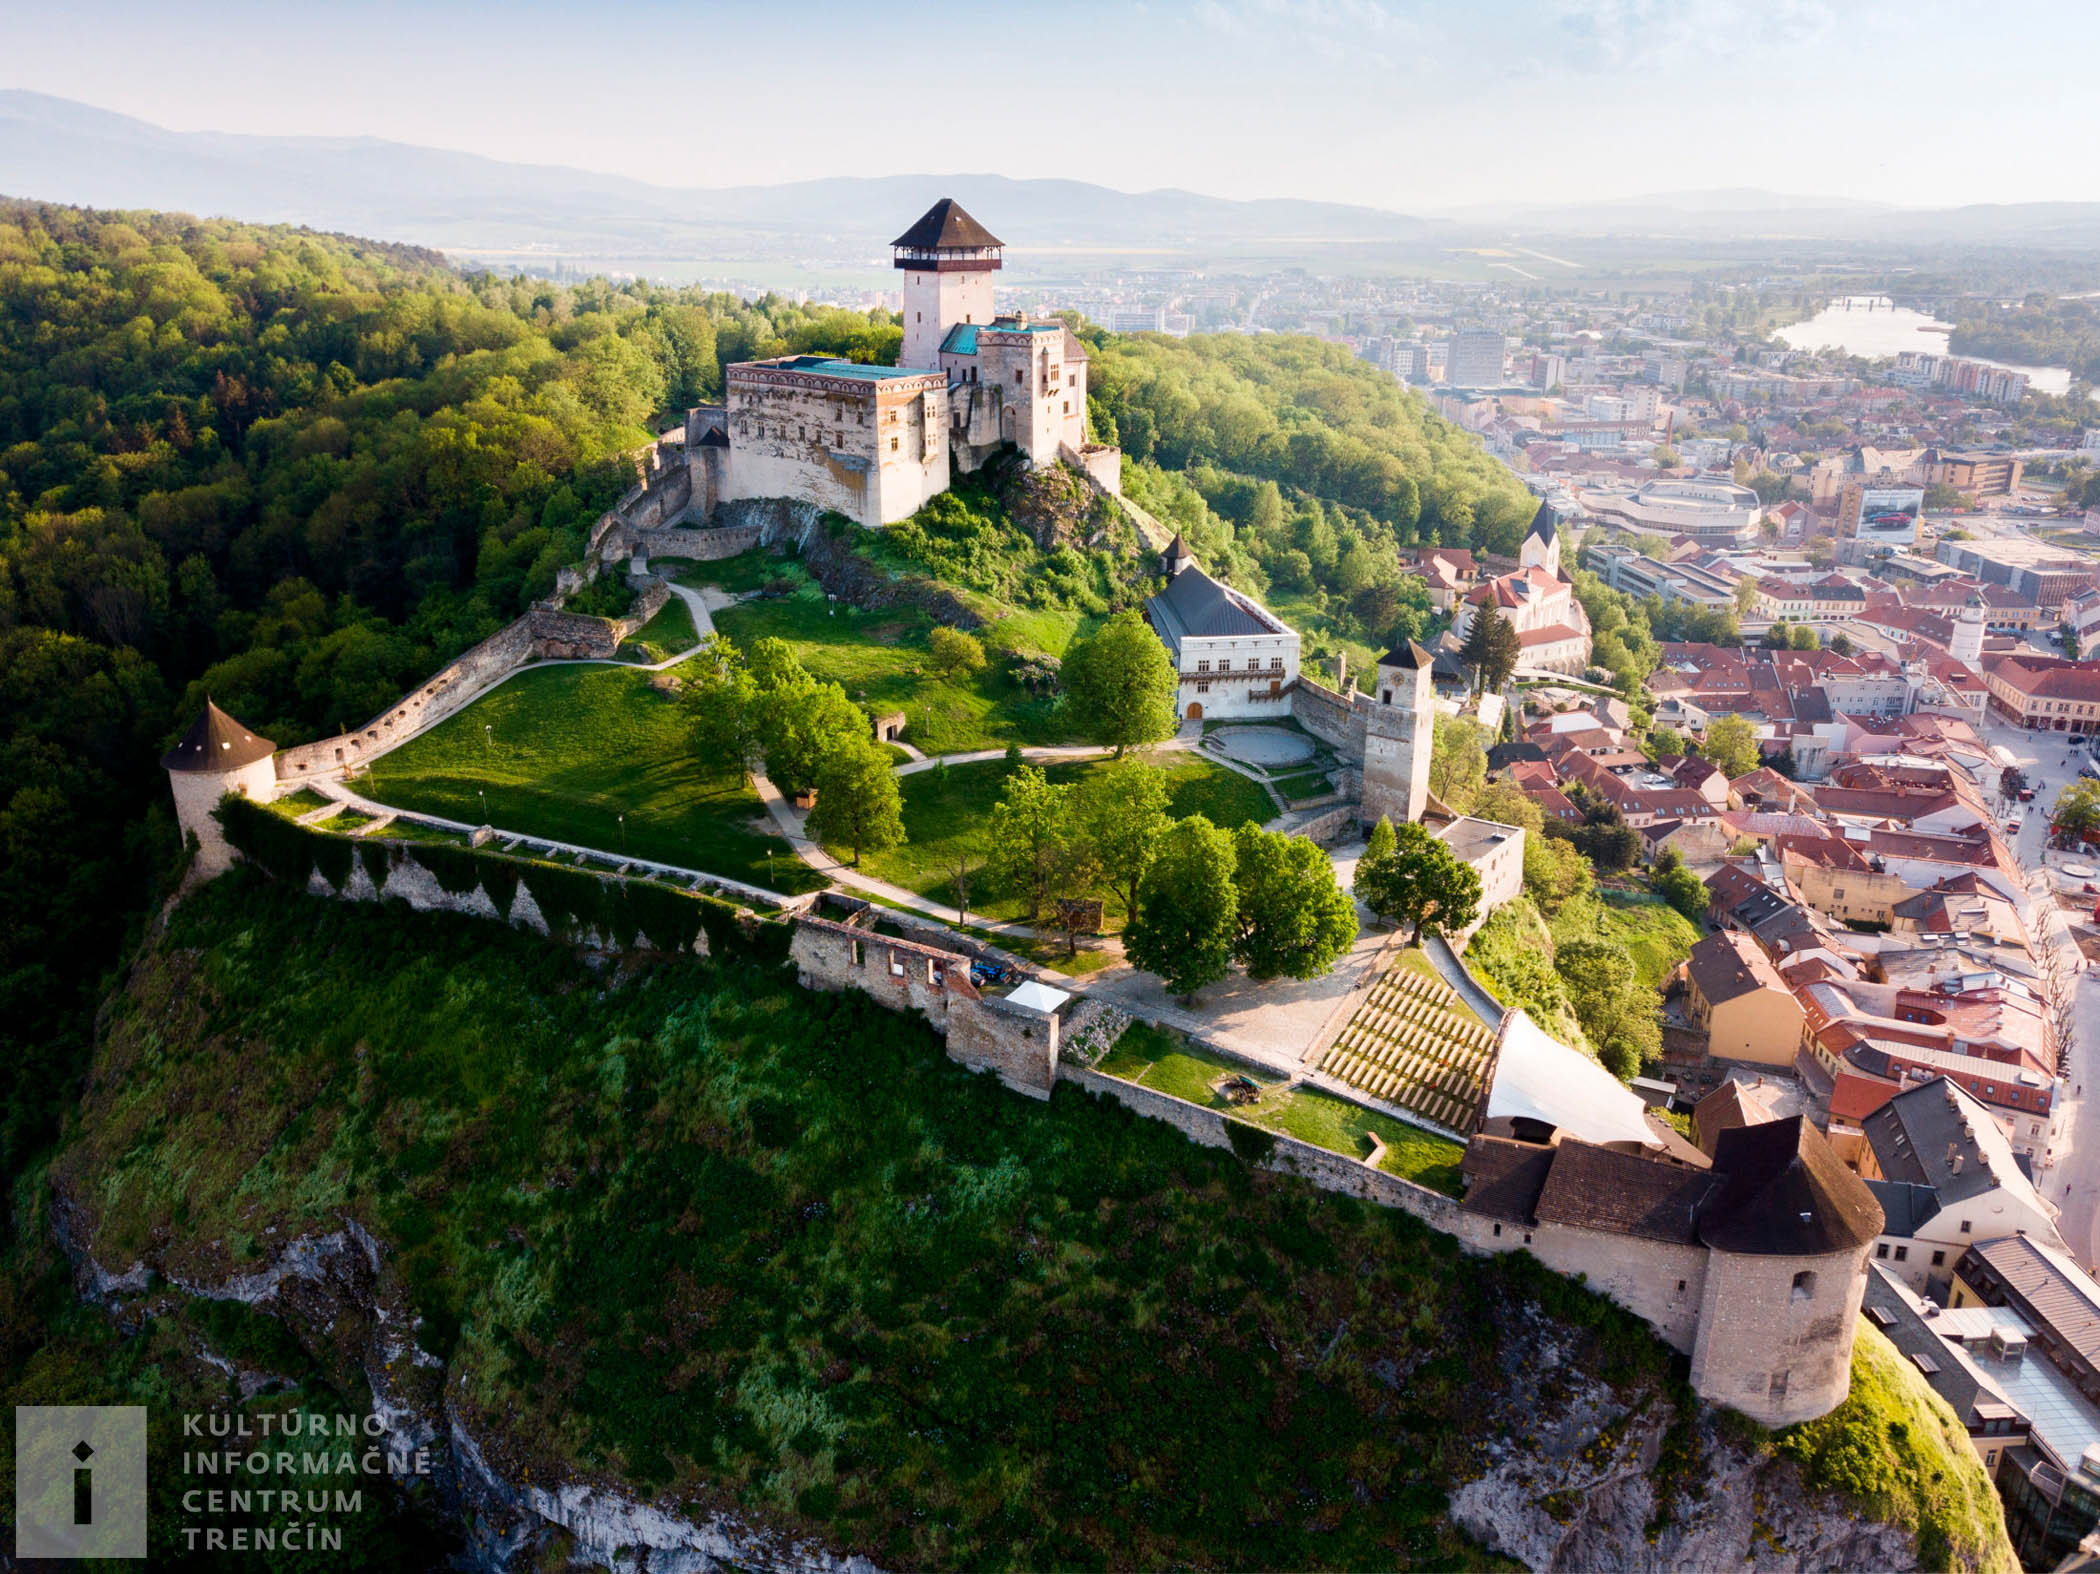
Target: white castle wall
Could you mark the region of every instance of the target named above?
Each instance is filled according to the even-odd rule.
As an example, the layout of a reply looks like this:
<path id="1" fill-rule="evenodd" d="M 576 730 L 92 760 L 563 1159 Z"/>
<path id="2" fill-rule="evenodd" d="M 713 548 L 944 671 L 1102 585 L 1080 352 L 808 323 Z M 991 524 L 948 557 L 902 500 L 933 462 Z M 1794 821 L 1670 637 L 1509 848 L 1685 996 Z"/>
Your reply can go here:
<path id="1" fill-rule="evenodd" d="M 192 878 L 208 879 L 230 868 L 236 856 L 212 812 L 228 793 L 267 803 L 275 795 L 276 773 L 272 760 L 266 757 L 229 772 L 169 771 L 175 809 L 181 831 L 197 837 L 198 849 L 191 871 Z"/>

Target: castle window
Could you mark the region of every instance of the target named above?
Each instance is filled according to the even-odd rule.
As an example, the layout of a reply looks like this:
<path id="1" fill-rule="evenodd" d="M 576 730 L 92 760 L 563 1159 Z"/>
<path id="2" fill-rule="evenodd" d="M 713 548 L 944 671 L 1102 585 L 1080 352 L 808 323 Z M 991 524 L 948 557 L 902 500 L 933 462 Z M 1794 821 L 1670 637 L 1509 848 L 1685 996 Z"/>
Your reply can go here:
<path id="1" fill-rule="evenodd" d="M 1284 667 L 1284 660 L 1280 657 L 1272 657 L 1269 664 L 1272 671 L 1281 671 Z"/>
<path id="2" fill-rule="evenodd" d="M 1210 690 L 1210 684 L 1206 681 L 1198 681 L 1196 685 L 1198 694 L 1207 694 Z"/>
<path id="3" fill-rule="evenodd" d="M 1017 385 L 1025 383 L 1025 371 L 1022 369 L 1016 369 L 1014 373 L 1014 380 Z"/>
<path id="4" fill-rule="evenodd" d="M 1776 1400 L 1787 1396 L 1789 1374 L 1786 1370 L 1773 1373 L 1769 1381 L 1768 1390 L 1769 1397 Z"/>
<path id="5" fill-rule="evenodd" d="M 1687 1290 L 1687 1280 L 1680 1279 L 1677 1283 L 1676 1288 L 1676 1292 L 1681 1295 Z"/>
<path id="6" fill-rule="evenodd" d="M 891 452 L 895 452 L 899 450 L 899 439 L 893 435 L 890 445 Z"/>
<path id="7" fill-rule="evenodd" d="M 1210 662 L 1206 659 L 1199 660 L 1197 669 L 1199 673 L 1208 673 L 1210 666 Z"/>
<path id="8" fill-rule="evenodd" d="M 1791 1295 L 1793 1300 L 1802 1301 L 1813 1299 L 1815 1292 L 1816 1276 L 1813 1271 L 1803 1270 L 1793 1275 Z"/>
<path id="9" fill-rule="evenodd" d="M 1499 1238 L 1502 1234 L 1502 1226 L 1499 1222 L 1493 1226 L 1493 1233 L 1494 1237 Z"/>
<path id="10" fill-rule="evenodd" d="M 1382 703 L 1388 705 L 1392 704 L 1392 692 L 1389 688 L 1382 691 Z"/>
<path id="11" fill-rule="evenodd" d="M 851 964 L 857 968 L 865 966 L 865 950 L 863 942 L 855 940 L 850 942 Z"/>
<path id="12" fill-rule="evenodd" d="M 893 952 L 889 954 L 889 969 L 891 976 L 900 978 L 905 976 L 906 969 L 903 959 L 897 954 Z"/>

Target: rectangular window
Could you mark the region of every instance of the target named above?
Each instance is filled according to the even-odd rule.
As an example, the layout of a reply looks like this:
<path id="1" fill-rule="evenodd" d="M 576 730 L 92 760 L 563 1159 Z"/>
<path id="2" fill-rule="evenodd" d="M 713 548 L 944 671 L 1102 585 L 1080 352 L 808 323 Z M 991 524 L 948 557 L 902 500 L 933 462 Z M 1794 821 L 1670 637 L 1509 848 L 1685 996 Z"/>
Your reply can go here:
<path id="1" fill-rule="evenodd" d="M 1899 1246 L 1895 1247 L 1894 1256 L 1894 1261 L 1901 1262 L 1907 1261 L 1907 1254 L 1908 1250 L 1907 1246 Z"/>
<path id="2" fill-rule="evenodd" d="M 857 968 L 865 966 L 865 950 L 863 942 L 855 940 L 850 942 L 851 958 L 852 965 Z"/>
<path id="3" fill-rule="evenodd" d="M 1885 1242 L 1877 1244 L 1875 1256 L 1879 1259 L 1887 1259 L 1890 1249 L 1888 1243 Z"/>
<path id="4" fill-rule="evenodd" d="M 1207 673 L 1210 669 L 1210 664 L 1207 658 L 1199 660 L 1197 669 L 1199 673 Z"/>
<path id="5" fill-rule="evenodd" d="M 1945 1261 L 1945 1250 L 1937 1250 L 1932 1253 L 1931 1261 L 1931 1265 L 1935 1267 L 1943 1266 Z"/>
<path id="6" fill-rule="evenodd" d="M 1209 682 L 1199 680 L 1196 686 L 1198 694 L 1207 694 L 1210 690 L 1210 686 Z"/>
<path id="7" fill-rule="evenodd" d="M 893 435 L 890 444 L 890 448 L 893 453 L 899 451 L 899 439 Z"/>
<path id="8" fill-rule="evenodd" d="M 889 969 L 891 976 L 900 978 L 905 976 L 905 964 L 903 958 L 892 951 L 889 957 Z"/>
<path id="9" fill-rule="evenodd" d="M 1284 660 L 1280 657 L 1272 657 L 1269 664 L 1272 671 L 1281 671 L 1284 667 Z"/>
<path id="10" fill-rule="evenodd" d="M 1963 1219 L 1959 1225 L 1959 1233 L 1966 1235 L 1971 1234 L 1971 1220 Z"/>

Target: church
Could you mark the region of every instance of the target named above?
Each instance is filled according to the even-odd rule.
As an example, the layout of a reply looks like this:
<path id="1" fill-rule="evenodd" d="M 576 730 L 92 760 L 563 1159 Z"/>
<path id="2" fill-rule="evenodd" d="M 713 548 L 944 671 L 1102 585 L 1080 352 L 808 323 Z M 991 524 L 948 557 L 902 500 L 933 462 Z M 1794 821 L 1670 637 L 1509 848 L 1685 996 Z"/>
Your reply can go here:
<path id="1" fill-rule="evenodd" d="M 1550 504 L 1541 503 L 1521 544 L 1518 567 L 1511 573 L 1479 582 L 1459 603 L 1442 646 L 1453 654 L 1460 649 L 1481 607 L 1491 607 L 1514 627 L 1521 645 L 1520 670 L 1580 676 L 1590 663 L 1593 632 L 1587 613 L 1575 596 L 1571 578 L 1563 571 L 1560 541 Z"/>
<path id="2" fill-rule="evenodd" d="M 898 366 L 875 366 L 806 353 L 728 366 L 724 402 L 691 410 L 685 432 L 695 512 L 706 515 L 721 503 L 757 498 L 791 497 L 837 512 L 870 529 L 897 523 L 1011 444 L 1035 467 L 1069 462 L 1109 493 L 1120 493 L 1120 451 L 1086 439 L 1087 353 L 1062 320 L 1043 322 L 994 310 L 993 277 L 1003 266 L 1003 244 L 953 200 L 944 198 L 892 242 L 893 264 L 902 274 L 903 337 Z"/>

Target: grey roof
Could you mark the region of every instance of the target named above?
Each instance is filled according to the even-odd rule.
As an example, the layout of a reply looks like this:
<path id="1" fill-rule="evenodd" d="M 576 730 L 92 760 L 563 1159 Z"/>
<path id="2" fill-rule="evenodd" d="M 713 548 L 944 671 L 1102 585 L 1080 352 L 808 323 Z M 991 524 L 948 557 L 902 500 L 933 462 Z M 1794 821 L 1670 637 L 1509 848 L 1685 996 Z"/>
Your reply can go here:
<path id="1" fill-rule="evenodd" d="M 1556 531 L 1556 516 L 1550 504 L 1542 500 L 1527 531 L 1527 539 L 1534 537 L 1549 541 L 1554 538 Z"/>
<path id="2" fill-rule="evenodd" d="M 258 735 L 207 699 L 205 707 L 183 738 L 160 760 L 164 770 L 186 773 L 226 773 L 268 757 L 275 752 L 274 742 Z"/>
<path id="3" fill-rule="evenodd" d="M 1996 1175 L 1975 1132 L 1994 1119 L 1988 1110 L 1945 1078 L 1939 1078 L 1897 1094 L 1860 1123 L 1885 1178 L 1932 1188 L 1942 1208 L 1995 1189 L 2005 1178 Z"/>
<path id="4" fill-rule="evenodd" d="M 2067 1258 L 2022 1234 L 1971 1245 L 1963 1258 L 1981 1258 L 2029 1314 L 2091 1366 L 2100 1366 L 2100 1286 Z"/>
<path id="5" fill-rule="evenodd" d="M 1882 1207 L 1885 1219 L 1883 1234 L 1894 1237 L 1909 1238 L 1941 1210 L 1938 1195 L 1932 1188 L 1910 1182 L 1871 1179 L 1864 1182 Z"/>
<path id="6" fill-rule="evenodd" d="M 1381 656 L 1377 665 L 1408 669 L 1419 669 L 1433 666 L 1435 657 L 1418 643 L 1410 639 Z"/>
<path id="7" fill-rule="evenodd" d="M 1156 632 L 1177 653 L 1182 639 L 1280 633 L 1280 627 L 1264 622 L 1248 609 L 1247 604 L 1193 563 L 1170 579 L 1164 591 L 1146 601 L 1146 610 Z"/>
<path id="8" fill-rule="evenodd" d="M 943 247 L 976 248 L 999 247 L 1004 244 L 971 216 L 953 198 L 943 198 L 938 201 L 908 229 L 891 243 L 895 247 L 923 249 Z"/>
<path id="9" fill-rule="evenodd" d="M 1930 1309 L 1883 1265 L 1871 1262 L 1861 1306 L 1864 1312 L 1905 1358 L 1923 1357 L 1933 1368 L 1925 1380 L 1949 1404 L 1966 1429 L 1978 1423 L 1977 1406 L 2003 1403 L 2002 1396 L 1959 1341 L 1943 1337 L 1929 1319 L 1939 1308 Z"/>
<path id="10" fill-rule="evenodd" d="M 1193 566 L 1195 561 L 1181 533 L 1178 530 L 1162 554 L 1162 562 L 1170 578 L 1176 573 L 1179 567 Z"/>

